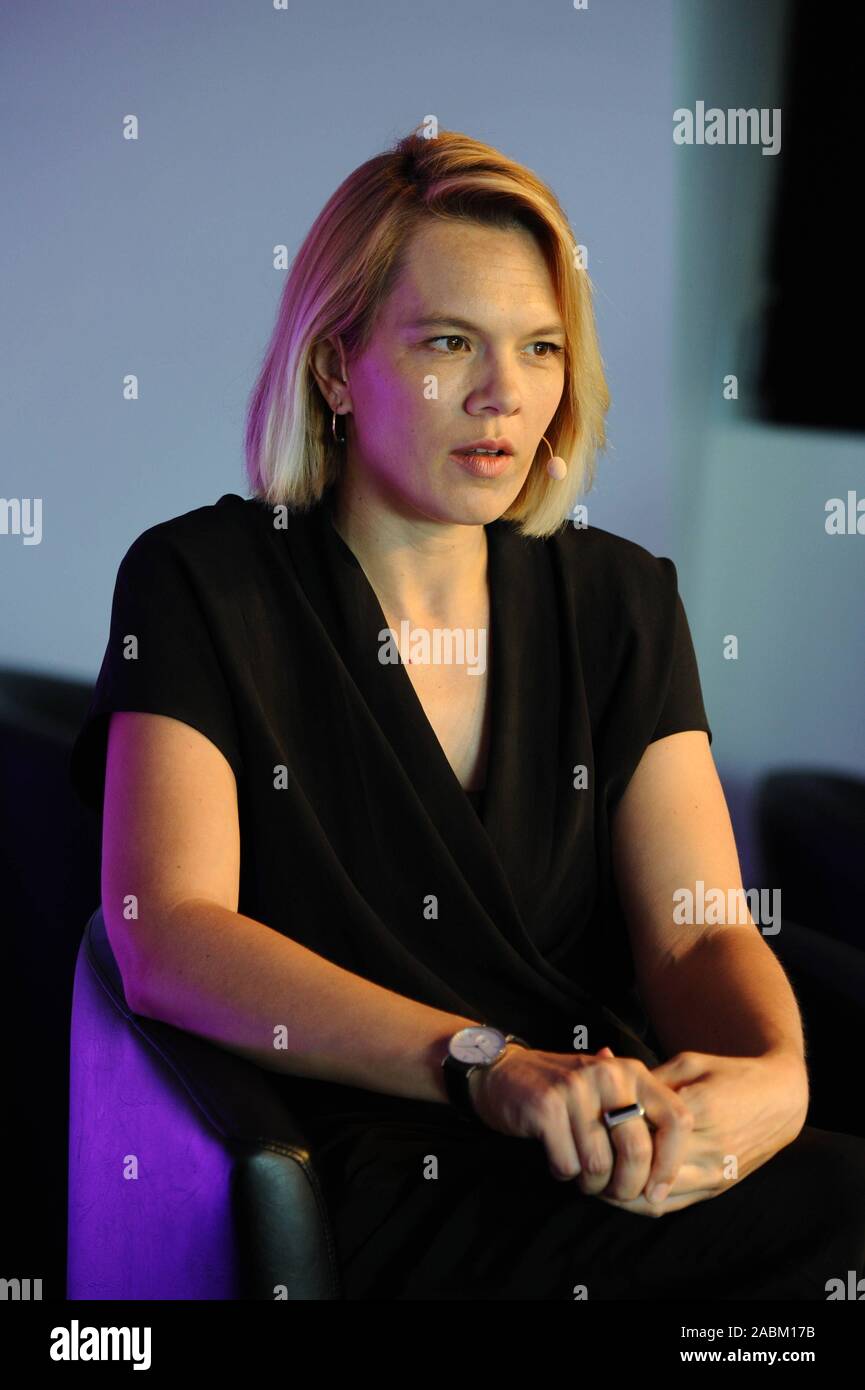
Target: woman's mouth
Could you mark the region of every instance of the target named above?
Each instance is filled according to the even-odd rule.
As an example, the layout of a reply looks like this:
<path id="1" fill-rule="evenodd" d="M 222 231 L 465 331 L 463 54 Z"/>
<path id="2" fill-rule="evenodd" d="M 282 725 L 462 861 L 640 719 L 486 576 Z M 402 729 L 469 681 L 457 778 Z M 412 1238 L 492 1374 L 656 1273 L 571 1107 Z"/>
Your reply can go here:
<path id="1" fill-rule="evenodd" d="M 475 451 L 454 451 L 449 456 L 450 460 L 475 476 L 484 477 L 495 477 L 502 473 L 507 467 L 512 455 L 501 450 L 487 450 L 479 449 Z"/>

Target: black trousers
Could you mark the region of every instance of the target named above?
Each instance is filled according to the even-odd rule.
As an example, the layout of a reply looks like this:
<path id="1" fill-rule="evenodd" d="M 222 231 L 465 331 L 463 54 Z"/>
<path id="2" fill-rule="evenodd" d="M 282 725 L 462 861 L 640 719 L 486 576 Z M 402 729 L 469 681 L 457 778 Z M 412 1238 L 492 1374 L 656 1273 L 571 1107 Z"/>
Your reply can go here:
<path id="1" fill-rule="evenodd" d="M 357 1300 L 509 1299 L 674 1300 L 828 1300 L 832 1279 L 846 1286 L 865 1277 L 865 1138 L 805 1126 L 798 1138 L 755 1171 L 716 1196 L 656 1219 L 622 1211 L 551 1177 L 541 1141 L 503 1136 L 442 1106 L 418 1104 L 418 1118 L 401 1119 L 373 1114 L 311 1116 L 307 1127 L 334 1231 L 346 1298 Z"/>

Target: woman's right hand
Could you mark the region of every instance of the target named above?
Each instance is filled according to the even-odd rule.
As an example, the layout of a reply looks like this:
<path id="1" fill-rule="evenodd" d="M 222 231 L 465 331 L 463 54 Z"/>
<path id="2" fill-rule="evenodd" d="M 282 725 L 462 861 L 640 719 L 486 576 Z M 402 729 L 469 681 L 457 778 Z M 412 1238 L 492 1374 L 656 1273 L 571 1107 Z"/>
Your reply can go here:
<path id="1" fill-rule="evenodd" d="M 539 1138 L 544 1145 L 552 1175 L 563 1182 L 578 1177 L 584 1195 L 596 1195 L 644 1215 L 659 1216 L 674 1208 L 675 1199 L 646 1200 L 658 1185 L 672 1188 L 685 1157 L 687 1144 L 694 1122 L 690 1109 L 672 1088 L 657 1080 L 643 1062 L 632 1058 L 615 1058 L 607 1047 L 597 1054 L 567 1054 L 525 1049 L 511 1044 L 503 1057 L 490 1068 L 476 1067 L 468 1084 L 476 1114 L 490 1128 L 510 1136 Z M 636 1102 L 642 1103 L 646 1117 L 631 1119 L 607 1131 L 601 1112 Z M 699 1200 L 696 1193 L 689 1193 L 690 1201 Z"/>

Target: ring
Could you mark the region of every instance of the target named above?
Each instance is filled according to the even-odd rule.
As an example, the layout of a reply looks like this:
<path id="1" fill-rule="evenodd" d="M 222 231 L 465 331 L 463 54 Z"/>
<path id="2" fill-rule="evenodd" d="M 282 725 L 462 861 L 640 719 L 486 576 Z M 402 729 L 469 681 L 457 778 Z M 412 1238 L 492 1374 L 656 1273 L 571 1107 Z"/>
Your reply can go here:
<path id="1" fill-rule="evenodd" d="M 603 1121 L 608 1131 L 632 1118 L 645 1118 L 645 1110 L 641 1103 L 636 1102 L 630 1105 L 623 1106 L 602 1112 Z"/>

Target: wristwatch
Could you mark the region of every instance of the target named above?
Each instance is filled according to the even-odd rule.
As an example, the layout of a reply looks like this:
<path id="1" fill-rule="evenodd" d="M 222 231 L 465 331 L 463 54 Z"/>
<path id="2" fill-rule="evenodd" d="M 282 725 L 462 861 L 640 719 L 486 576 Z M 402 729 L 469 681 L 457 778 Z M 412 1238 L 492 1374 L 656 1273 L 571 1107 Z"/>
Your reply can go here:
<path id="1" fill-rule="evenodd" d="M 465 1115 L 477 1118 L 468 1084 L 471 1073 L 478 1067 L 491 1068 L 504 1054 L 509 1043 L 529 1049 L 531 1045 L 514 1034 L 503 1034 L 499 1029 L 487 1024 L 463 1027 L 450 1038 L 447 1053 L 442 1062 L 444 1082 L 450 1102 Z"/>

